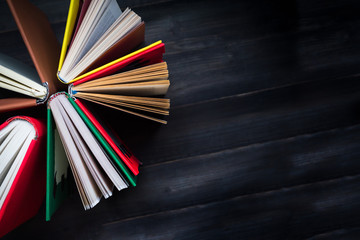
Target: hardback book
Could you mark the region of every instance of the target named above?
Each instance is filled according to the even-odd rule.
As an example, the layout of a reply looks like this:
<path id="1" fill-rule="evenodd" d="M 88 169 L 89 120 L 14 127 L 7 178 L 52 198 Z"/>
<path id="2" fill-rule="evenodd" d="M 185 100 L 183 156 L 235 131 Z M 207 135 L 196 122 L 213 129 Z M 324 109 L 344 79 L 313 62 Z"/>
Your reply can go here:
<path id="1" fill-rule="evenodd" d="M 7 0 L 10 9 L 29 53 L 34 64 L 38 77 L 35 76 L 33 71 L 28 67 L 5 56 L 1 56 L 1 66 L 0 74 L 5 76 L 2 80 L 2 86 L 17 92 L 32 94 L 31 98 L 21 97 L 12 98 L 8 97 L 0 99 L 0 112 L 2 112 L 34 106 L 45 102 L 48 96 L 63 89 L 65 86 L 58 81 L 55 74 L 60 53 L 60 46 L 52 29 L 44 13 L 39 9 L 27 0 Z"/>
<path id="2" fill-rule="evenodd" d="M 59 173 L 63 175 L 67 174 L 66 168 L 66 164 L 63 164 L 65 154 L 55 155 L 54 147 L 64 149 L 79 193 L 85 210 L 92 208 L 99 202 L 102 197 L 107 198 L 112 195 L 114 186 L 117 190 L 121 190 L 130 186 L 136 186 L 136 177 L 139 172 L 138 168 L 140 163 L 137 159 L 123 143 L 111 132 L 105 129 L 104 124 L 90 112 L 88 108 L 80 100 L 70 96 L 64 92 L 60 92 L 51 96 L 48 101 L 48 139 L 48 163 L 47 184 L 48 188 L 47 195 L 47 219 L 48 221 L 58 205 L 54 201 L 53 196 L 58 194 L 58 198 L 63 198 L 63 193 L 54 192 L 53 186 L 58 186 L 61 181 L 57 181 L 55 174 Z M 59 165 L 56 161 L 62 161 L 59 172 L 55 170 L 55 166 Z M 53 120 L 57 130 L 51 125 Z M 61 187 L 56 187 L 56 191 L 60 191 Z"/>
<path id="3" fill-rule="evenodd" d="M 43 201 L 45 194 L 45 186 L 46 162 L 44 149 L 46 145 L 46 132 L 45 123 L 41 120 L 24 116 L 17 116 L 9 119 L 0 126 L 0 227 L 0 237 L 1 237 L 16 227 L 36 215 Z"/>
<path id="4" fill-rule="evenodd" d="M 100 66 L 128 53 L 144 41 L 145 29 L 145 24 L 137 14 L 128 8 L 123 13 L 116 0 L 105 0 L 101 1 L 89 0 L 79 1 L 81 0 L 71 0 L 69 10 L 59 63 L 58 70 L 58 76 L 61 81 L 68 83 L 82 73 Z"/>
<path id="5" fill-rule="evenodd" d="M 42 83 L 37 73 L 34 69 L 27 65 L 15 59 L 0 53 L 0 88 L 2 88 L 0 103 L 0 113 L 9 109 L 14 110 L 27 107 L 35 106 L 38 104 L 42 103 L 46 100 L 48 96 L 48 92 L 47 83 Z M 18 93 L 18 97 L 13 97 L 14 94 L 10 94 L 10 90 L 11 91 Z"/>
<path id="6" fill-rule="evenodd" d="M 165 50 L 164 44 L 160 41 L 132 52 L 130 52 L 144 41 L 145 25 L 139 16 L 128 8 L 122 12 L 115 0 L 95 1 L 87 1 L 71 0 L 57 74 L 60 81 L 69 84 L 69 94 L 109 107 L 165 124 L 167 122 L 157 116 L 169 114 L 170 100 L 161 98 L 167 93 L 169 86 L 167 64 L 162 64 Z"/>
<path id="7" fill-rule="evenodd" d="M 131 114 L 165 124 L 168 122 L 158 117 L 160 115 L 169 115 L 170 100 L 165 98 L 159 97 L 166 94 L 170 85 L 169 78 L 169 74 L 166 62 L 162 62 L 162 55 L 164 51 L 164 44 L 160 41 L 156 43 L 139 50 L 134 54 L 127 55 L 101 69 L 97 69 L 76 79 L 73 83 L 69 85 L 68 91 L 70 95 L 90 101 Z"/>

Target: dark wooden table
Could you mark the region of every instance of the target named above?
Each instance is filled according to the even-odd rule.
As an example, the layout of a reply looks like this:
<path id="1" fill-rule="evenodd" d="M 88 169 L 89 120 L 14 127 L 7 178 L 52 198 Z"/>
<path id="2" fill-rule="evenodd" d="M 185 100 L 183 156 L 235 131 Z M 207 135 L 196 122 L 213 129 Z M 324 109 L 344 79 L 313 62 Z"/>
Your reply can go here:
<path id="1" fill-rule="evenodd" d="M 166 45 L 165 59 L 169 65 L 171 85 L 168 95 L 172 104 L 168 125 L 164 126 L 98 106 L 97 110 L 106 116 L 118 133 L 143 163 L 137 187 L 118 192 L 89 211 L 84 211 L 78 193 L 74 191 L 49 222 L 45 222 L 44 206 L 37 216 L 7 235 L 6 239 L 175 239 L 360 239 L 360 3 L 354 0 L 289 0 L 213 1 L 127 0 L 120 3 L 121 8 L 129 6 L 146 21 L 146 43 L 162 39 Z M 5 2 L 0 0 L 0 51 L 33 65 Z M 69 1 L 33 0 L 48 16 L 60 42 L 63 34 Z"/>

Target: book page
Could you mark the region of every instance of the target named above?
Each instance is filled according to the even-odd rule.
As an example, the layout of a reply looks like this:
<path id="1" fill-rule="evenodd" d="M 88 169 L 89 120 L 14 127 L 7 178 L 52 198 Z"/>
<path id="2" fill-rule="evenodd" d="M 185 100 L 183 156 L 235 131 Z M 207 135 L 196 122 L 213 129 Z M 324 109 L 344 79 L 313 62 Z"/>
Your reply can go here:
<path id="1" fill-rule="evenodd" d="M 87 52 L 104 33 L 116 20 L 121 14 L 121 11 L 116 1 L 114 0 L 109 0 L 107 1 L 92 1 L 77 34 L 72 45 L 69 50 L 59 74 L 60 78 L 67 82 L 64 76 L 71 70 Z"/>
<path id="2" fill-rule="evenodd" d="M 112 94 L 116 94 L 134 96 L 150 96 L 165 95 L 167 92 L 170 84 L 169 80 L 161 80 L 157 81 L 151 81 L 134 83 L 126 84 L 117 84 L 109 85 L 94 87 L 90 89 L 82 90 L 77 90 L 80 92 L 97 93 Z"/>
<path id="3" fill-rule="evenodd" d="M 43 86 L 41 81 L 36 71 L 36 70 L 17 60 L 6 55 L 0 53 L 0 73 L 10 79 L 16 80 L 18 82 L 30 88 L 36 89 L 37 91 L 46 93 L 46 88 Z"/>
<path id="4" fill-rule="evenodd" d="M 162 62 L 138 68 L 131 70 L 103 77 L 82 83 L 79 84 L 72 87 L 75 91 L 80 90 L 84 90 L 91 89 L 92 87 L 108 85 L 123 83 L 128 83 L 145 81 L 156 80 L 167 80 L 169 76 L 169 72 L 168 71 L 166 62 Z"/>
<path id="5" fill-rule="evenodd" d="M 65 110 L 70 117 L 71 115 L 71 120 L 76 128 L 79 132 L 85 141 L 92 153 L 95 157 L 108 176 L 117 188 L 119 190 L 127 187 L 127 185 L 111 163 L 111 160 L 105 155 L 104 151 L 100 146 L 96 139 L 71 104 L 65 95 L 58 95 L 57 99 Z"/>
<path id="6" fill-rule="evenodd" d="M 110 48 L 132 30 L 141 24 L 141 18 L 137 14 L 127 8 L 124 12 L 101 37 L 83 56 L 69 72 L 68 75 L 69 78 L 74 78 L 82 72 L 107 50 Z"/>
<path id="7" fill-rule="evenodd" d="M 74 176 L 75 181 L 83 203 L 85 209 L 88 209 L 96 205 L 100 200 L 102 195 L 96 184 L 92 178 L 90 173 L 87 169 L 77 148 L 69 132 L 69 130 L 64 119 L 64 111 L 62 107 L 57 98 L 53 98 L 49 104 L 61 139 L 65 150 L 67 154 L 70 166 Z"/>
<path id="8" fill-rule="evenodd" d="M 85 97 L 82 98 L 88 101 L 103 105 L 104 106 L 108 107 L 125 112 L 140 117 L 147 119 L 164 124 L 167 124 L 167 121 L 153 117 L 146 115 L 133 111 L 120 107 L 109 104 L 95 100 L 91 98 Z"/>
<path id="9" fill-rule="evenodd" d="M 0 209 L 3 204 L 15 178 L 31 142 L 35 137 L 36 133 L 34 127 L 28 122 L 24 120 L 14 120 L 1 131 L 7 132 L 6 128 L 9 127 L 11 130 L 7 135 L 5 139 L 0 143 Z M 16 126 L 9 126 L 14 125 Z"/>
<path id="10" fill-rule="evenodd" d="M 112 1 L 111 1 L 102 14 L 102 15 L 99 20 L 94 27 L 94 29 L 88 34 L 90 35 L 82 51 L 79 55 L 79 59 L 83 57 L 88 51 L 101 37 L 106 31 L 116 20 L 121 14 L 121 11 L 116 1 L 114 0 Z"/>
<path id="11" fill-rule="evenodd" d="M 112 191 L 113 185 L 110 180 L 107 176 L 105 172 L 101 169 L 99 165 L 96 161 L 90 150 L 71 121 L 64 113 L 64 119 L 68 127 L 70 133 L 80 153 L 83 158 L 86 165 L 97 185 L 104 196 L 106 198 L 110 197 L 112 195 Z"/>
<path id="12" fill-rule="evenodd" d="M 42 99 L 46 96 L 47 92 L 45 87 L 44 86 L 45 91 L 41 92 L 40 92 L 37 90 L 29 87 L 11 79 L 6 77 L 6 76 L 0 74 L 0 87 L 6 89 L 26 95 L 32 97 L 40 99 Z"/>

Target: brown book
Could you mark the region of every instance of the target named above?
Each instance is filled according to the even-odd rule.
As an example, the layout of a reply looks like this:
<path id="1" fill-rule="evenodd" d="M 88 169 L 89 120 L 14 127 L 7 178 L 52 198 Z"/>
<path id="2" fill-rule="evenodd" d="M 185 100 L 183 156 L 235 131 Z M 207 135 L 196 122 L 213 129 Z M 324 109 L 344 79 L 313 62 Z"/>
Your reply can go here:
<path id="1" fill-rule="evenodd" d="M 42 83 L 47 85 L 48 91 L 45 98 L 40 101 L 38 99 L 24 98 L 8 98 L 0 100 L 1 107 L 0 108 L 0 112 L 35 106 L 46 101 L 47 97 L 56 92 L 66 88 L 57 79 L 56 74 L 58 61 L 60 53 L 60 46 L 45 14 L 39 9 L 27 0 L 7 0 L 10 9 L 33 62 Z"/>

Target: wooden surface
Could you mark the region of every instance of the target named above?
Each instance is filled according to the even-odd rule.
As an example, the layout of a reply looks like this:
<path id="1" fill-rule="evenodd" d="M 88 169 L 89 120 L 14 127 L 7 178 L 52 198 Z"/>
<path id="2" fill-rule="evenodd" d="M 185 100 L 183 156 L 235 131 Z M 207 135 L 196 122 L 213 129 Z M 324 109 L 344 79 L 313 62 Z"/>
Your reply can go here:
<path id="1" fill-rule="evenodd" d="M 34 239 L 305 239 L 360 239 L 360 9 L 360 4 L 354 0 L 285 0 L 213 1 L 127 0 L 120 3 L 121 8 L 129 6 L 146 21 L 146 43 L 162 39 L 166 45 L 165 59 L 169 65 L 171 85 L 168 95 L 172 103 L 168 124 L 164 126 L 98 106 L 97 112 L 103 114 L 122 138 L 144 164 L 140 170 L 137 187 L 118 192 L 89 211 L 84 211 L 76 189 L 49 222 L 45 222 L 44 205 L 37 216 L 7 235 L 5 239 L 29 238 Z M 31 65 L 32 63 L 5 2 L 0 0 L 0 51 Z M 35 4 L 45 11 L 60 42 L 64 31 L 69 1 L 32 0 Z M 20 114 L 27 114 L 30 110 L 23 110 Z M 1 121 L 8 116 L 2 114 Z"/>

